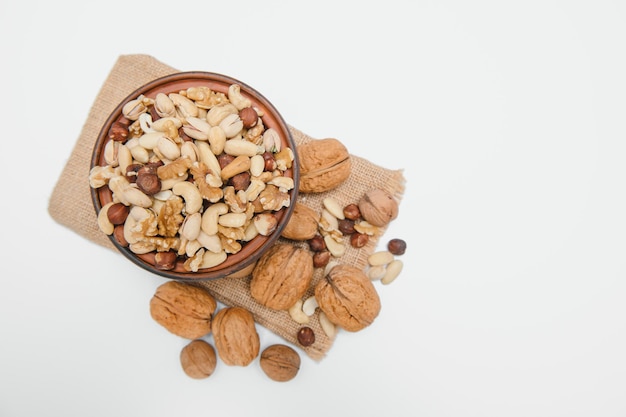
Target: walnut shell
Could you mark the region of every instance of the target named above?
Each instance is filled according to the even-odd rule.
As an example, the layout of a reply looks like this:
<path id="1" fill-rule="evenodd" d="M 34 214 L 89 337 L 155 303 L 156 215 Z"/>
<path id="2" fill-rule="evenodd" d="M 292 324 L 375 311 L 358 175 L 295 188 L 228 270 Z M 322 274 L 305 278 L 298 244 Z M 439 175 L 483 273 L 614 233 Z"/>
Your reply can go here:
<path id="1" fill-rule="evenodd" d="M 284 243 L 277 243 L 260 257 L 252 273 L 250 284 L 251 295 L 256 301 L 269 308 L 277 310 L 288 310 L 296 301 L 302 297 L 308 288 L 312 279 L 314 269 L 312 255 L 305 249 Z"/>
<path id="2" fill-rule="evenodd" d="M 351 265 L 339 264 L 332 268 L 329 272 L 316 286 L 314 292 L 319 307 L 326 315 L 330 321 L 348 331 L 356 332 L 370 325 L 379 314 L 381 307 L 380 298 L 374 286 L 362 270 Z"/>
<path id="3" fill-rule="evenodd" d="M 212 295 L 202 288 L 175 281 L 168 281 L 158 287 L 150 302 L 150 312 L 153 319 L 172 333 L 185 338 L 194 339 L 204 336 L 211 332 L 211 324 L 214 313 L 217 307 L 216 301 Z"/>
<path id="4" fill-rule="evenodd" d="M 251 312 L 242 307 L 233 306 L 220 309 L 215 315 L 212 322 L 212 331 L 217 352 L 221 360 L 226 364 L 232 366 L 247 366 L 258 356 L 260 349 L 260 339 L 256 330 L 254 318 Z"/>
<path id="5" fill-rule="evenodd" d="M 296 202 L 294 209 L 289 221 L 285 226 L 282 232 L 281 236 L 288 239 L 301 241 L 313 238 L 317 233 L 320 214 L 311 208 L 300 202 Z"/>
<path id="6" fill-rule="evenodd" d="M 180 355 L 180 361 L 184 372 L 190 377 L 196 379 L 203 379 L 208 377 L 213 374 L 217 364 L 217 360 L 215 350 L 209 343 L 201 339 L 197 339 L 192 341 L 183 348 Z"/>
<path id="7" fill-rule="evenodd" d="M 272 380 L 280 382 L 285 382 L 294 378 L 298 373 L 301 363 L 301 359 L 298 353 L 292 348 L 283 344 L 275 344 L 265 348 L 261 354 L 260 361 L 260 366 L 266 375 Z"/>
<path id="8" fill-rule="evenodd" d="M 336 187 L 342 183 L 349 177 L 351 170 L 351 160 L 347 149 L 339 140 L 332 138 L 313 140 L 299 146 L 297 150 L 300 168 L 299 191 L 303 193 L 318 193 L 330 190 Z"/>
<path id="9" fill-rule="evenodd" d="M 358 202 L 358 206 L 362 216 L 366 221 L 375 226 L 381 227 L 386 225 L 397 218 L 399 209 L 397 200 L 388 192 L 382 189 L 374 189 L 365 193 Z"/>

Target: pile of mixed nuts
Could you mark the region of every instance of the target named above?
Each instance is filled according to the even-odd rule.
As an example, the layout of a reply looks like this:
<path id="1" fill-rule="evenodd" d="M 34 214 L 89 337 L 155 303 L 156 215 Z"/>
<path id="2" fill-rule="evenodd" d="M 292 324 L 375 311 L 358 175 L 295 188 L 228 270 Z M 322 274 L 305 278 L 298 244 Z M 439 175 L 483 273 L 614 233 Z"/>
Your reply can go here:
<path id="1" fill-rule="evenodd" d="M 372 237 L 380 237 L 385 227 L 398 216 L 398 201 L 390 192 L 379 188 L 368 190 L 356 201 L 342 202 L 330 196 L 323 199 L 321 209 L 315 210 L 302 201 L 291 202 L 288 192 L 294 188 L 293 178 L 285 174 L 295 160 L 292 149 L 282 148 L 275 132 L 263 126 L 262 115 L 242 96 L 238 85 L 232 85 L 227 95 L 197 87 L 151 99 L 141 96 L 124 105 L 123 114 L 130 124 L 114 123 L 104 153 L 105 165 L 94 167 L 88 179 L 92 188 L 109 187 L 113 201 L 104 205 L 98 214 L 98 227 L 137 254 L 154 253 L 155 266 L 160 269 L 173 269 L 182 262 L 185 271 L 196 271 L 219 264 L 258 234 L 269 235 L 277 228 L 273 212 L 294 204 L 293 213 L 278 242 L 260 257 L 249 272 L 249 296 L 266 308 L 285 312 L 300 326 L 295 338 L 303 349 L 314 344 L 317 335 L 309 324 L 312 316 L 317 313 L 321 329 L 332 340 L 340 328 L 353 333 L 371 325 L 380 312 L 381 302 L 373 281 L 389 284 L 399 276 L 404 263 L 398 258 L 406 252 L 406 242 L 401 239 L 390 239 L 386 249 L 371 254 L 365 269 L 341 262 L 349 246 L 358 250 L 365 247 Z M 214 373 L 219 358 L 227 366 L 248 366 L 258 357 L 261 369 L 274 381 L 289 381 L 297 375 L 301 362 L 297 351 L 286 344 L 275 344 L 262 349 L 253 314 L 244 307 L 228 306 L 219 309 L 215 299 L 204 287 L 172 280 L 159 286 L 149 303 L 152 319 L 174 334 L 190 341 L 180 352 L 180 362 L 185 373 L 193 378 L 206 378 Z M 306 142 L 296 149 L 300 166 L 299 191 L 302 195 L 327 192 L 344 183 L 351 175 L 351 155 L 340 140 L 329 138 Z M 324 277 L 314 282 L 314 273 L 321 269 Z M 205 338 L 212 334 L 214 346 Z"/>

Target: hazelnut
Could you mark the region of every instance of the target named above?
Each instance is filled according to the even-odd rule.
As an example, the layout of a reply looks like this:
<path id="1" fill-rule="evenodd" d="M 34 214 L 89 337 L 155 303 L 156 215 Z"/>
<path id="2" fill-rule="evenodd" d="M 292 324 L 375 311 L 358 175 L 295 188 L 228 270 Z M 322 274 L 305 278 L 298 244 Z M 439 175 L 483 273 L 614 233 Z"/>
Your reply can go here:
<path id="1" fill-rule="evenodd" d="M 129 207 L 123 204 L 118 202 L 110 206 L 107 211 L 107 216 L 110 222 L 115 225 L 122 225 L 126 220 L 128 216 L 130 211 Z"/>
<path id="2" fill-rule="evenodd" d="M 340 219 L 338 222 L 338 229 L 345 235 L 350 235 L 356 232 L 354 227 L 355 221 L 350 219 Z"/>
<path id="3" fill-rule="evenodd" d="M 405 253 L 406 249 L 406 243 L 404 240 L 395 238 L 396 239 L 391 239 L 388 243 L 387 247 L 389 251 L 390 252 L 394 255 L 402 255 Z"/>
<path id="4" fill-rule="evenodd" d="M 161 182 L 157 174 L 153 173 L 142 173 L 140 170 L 136 179 L 136 183 L 138 188 L 147 195 L 153 195 L 161 191 Z"/>
<path id="5" fill-rule="evenodd" d="M 272 153 L 267 151 L 262 154 L 262 155 L 265 162 L 264 171 L 268 171 L 270 172 L 274 171 L 277 167 L 277 163 Z"/>
<path id="6" fill-rule="evenodd" d="M 317 235 L 310 239 L 308 242 L 310 250 L 314 252 L 318 252 L 326 250 L 326 245 L 324 239 L 321 235 L 317 234 Z"/>
<path id="7" fill-rule="evenodd" d="M 229 184 L 233 186 L 236 191 L 246 190 L 250 184 L 251 180 L 251 176 L 249 172 L 245 171 L 235 175 L 229 180 Z"/>
<path id="8" fill-rule="evenodd" d="M 223 153 L 217 157 L 221 170 L 222 169 L 231 163 L 235 158 L 235 157 L 229 154 Z"/>
<path id="9" fill-rule="evenodd" d="M 135 183 L 137 176 L 138 171 L 142 168 L 142 164 L 132 164 L 127 166 L 125 174 L 126 179 L 131 183 Z"/>
<path id="10" fill-rule="evenodd" d="M 121 224 L 114 227 L 113 236 L 122 247 L 128 247 L 129 244 L 126 239 L 124 235 L 124 226 L 125 225 Z"/>
<path id="11" fill-rule="evenodd" d="M 283 344 L 273 344 L 262 351 L 259 362 L 262 369 L 267 376 L 274 381 L 283 382 L 289 381 L 297 375 L 301 363 L 301 359 L 298 353 L 292 348 Z"/>
<path id="12" fill-rule="evenodd" d="M 350 243 L 352 247 L 357 248 L 361 248 L 365 246 L 368 242 L 370 237 L 366 234 L 362 233 L 355 232 L 357 233 L 353 233 L 350 237 Z"/>
<path id="13" fill-rule="evenodd" d="M 352 220 L 356 220 L 360 219 L 361 215 L 359 208 L 357 204 L 350 204 L 346 206 L 345 206 L 343 210 L 344 215 L 346 219 Z"/>
<path id="14" fill-rule="evenodd" d="M 316 268 L 321 268 L 326 266 L 329 262 L 331 257 L 331 253 L 330 252 L 325 250 L 326 251 L 315 252 L 313 256 L 313 266 Z"/>
<path id="15" fill-rule="evenodd" d="M 247 129 L 254 127 L 257 123 L 258 119 L 258 115 L 256 111 L 251 107 L 247 107 L 239 110 L 239 117 L 243 123 L 243 127 Z"/>
<path id="16" fill-rule="evenodd" d="M 177 253 L 170 251 L 165 252 L 157 252 L 154 259 L 155 263 L 154 264 L 155 268 L 159 270 L 172 270 L 176 265 L 177 257 Z"/>
<path id="17" fill-rule="evenodd" d="M 128 127 L 123 123 L 118 121 L 118 122 L 113 123 L 109 131 L 109 139 L 120 142 L 124 142 L 127 140 L 129 132 L 128 131 Z"/>
<path id="18" fill-rule="evenodd" d="M 208 377 L 213 374 L 217 364 L 217 357 L 214 347 L 207 342 L 201 339 L 197 339 L 192 341 L 183 348 L 180 355 L 180 361 L 184 372 L 190 377 L 196 379 L 203 379 Z"/>
<path id="19" fill-rule="evenodd" d="M 300 344 L 305 347 L 310 346 L 315 343 L 315 334 L 313 330 L 309 327 L 305 326 L 305 327 L 300 328 L 297 334 L 297 339 Z"/>

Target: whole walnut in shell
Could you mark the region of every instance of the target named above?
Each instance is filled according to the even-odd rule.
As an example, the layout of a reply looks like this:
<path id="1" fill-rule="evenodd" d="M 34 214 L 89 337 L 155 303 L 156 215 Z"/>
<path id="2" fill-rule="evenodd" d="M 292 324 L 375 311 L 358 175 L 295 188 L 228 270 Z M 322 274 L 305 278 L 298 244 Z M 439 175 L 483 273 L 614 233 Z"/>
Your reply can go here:
<path id="1" fill-rule="evenodd" d="M 250 284 L 251 296 L 260 303 L 269 308 L 277 310 L 288 310 L 296 301 L 302 297 L 310 285 L 314 271 L 312 255 L 305 249 L 284 243 L 277 243 L 260 257 L 252 273 Z"/>
<path id="2" fill-rule="evenodd" d="M 203 379 L 208 377 L 213 374 L 217 364 L 215 349 L 207 342 L 201 339 L 197 339 L 192 341 L 183 348 L 180 354 L 180 361 L 184 372 L 190 377 L 196 379 Z"/>
<path id="3" fill-rule="evenodd" d="M 336 187 L 345 181 L 349 176 L 351 172 L 351 160 L 347 148 L 339 140 L 332 138 L 325 139 L 317 139 L 298 146 L 297 151 L 300 164 L 300 170 L 299 191 L 303 193 L 317 193 L 327 191 Z"/>
<path id="4" fill-rule="evenodd" d="M 281 382 L 285 382 L 295 378 L 299 370 L 301 363 L 301 359 L 298 353 L 292 348 L 283 344 L 274 344 L 264 349 L 260 358 L 260 366 L 264 373 L 270 378 L 275 381 Z"/>
<path id="5" fill-rule="evenodd" d="M 258 356 L 260 349 L 260 339 L 256 330 L 254 318 L 251 312 L 242 307 L 233 306 L 220 309 L 215 315 L 212 322 L 212 331 L 217 352 L 222 361 L 226 364 L 232 366 L 247 366 Z"/>
<path id="6" fill-rule="evenodd" d="M 373 284 L 362 270 L 350 265 L 340 264 L 333 267 L 325 277 L 319 281 L 314 290 L 316 299 L 319 307 L 326 315 L 330 321 L 348 331 L 356 332 L 370 325 L 379 314 L 381 307 L 380 298 Z"/>
<path id="7" fill-rule="evenodd" d="M 211 332 L 212 319 L 217 306 L 216 301 L 212 295 L 202 288 L 175 281 L 168 281 L 158 287 L 150 302 L 150 312 L 153 319 L 172 333 L 185 338 L 194 339 L 204 336 Z"/>
<path id="8" fill-rule="evenodd" d="M 313 238 L 317 233 L 318 229 L 318 225 L 320 218 L 320 214 L 311 208 L 300 202 L 296 202 L 293 212 L 288 222 L 283 229 L 281 234 L 284 238 L 301 241 Z"/>
<path id="9" fill-rule="evenodd" d="M 380 227 L 385 226 L 393 220 L 397 218 L 399 209 L 397 200 L 388 192 L 382 189 L 374 189 L 365 193 L 358 202 L 358 207 L 363 218 L 372 225 Z"/>

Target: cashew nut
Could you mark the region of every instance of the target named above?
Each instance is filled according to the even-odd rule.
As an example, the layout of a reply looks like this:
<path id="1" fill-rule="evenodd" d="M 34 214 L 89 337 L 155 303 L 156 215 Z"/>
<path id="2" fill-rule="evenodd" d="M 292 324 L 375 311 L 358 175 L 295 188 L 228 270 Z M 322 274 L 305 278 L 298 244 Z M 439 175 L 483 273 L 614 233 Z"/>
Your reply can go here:
<path id="1" fill-rule="evenodd" d="M 328 317 L 324 312 L 320 312 L 319 317 L 319 319 L 320 325 L 325 334 L 331 339 L 332 339 L 336 336 L 337 332 L 337 326 L 333 323 L 332 323 Z"/>
<path id="2" fill-rule="evenodd" d="M 288 313 L 293 320 L 300 324 L 305 324 L 309 322 L 309 315 L 305 314 L 302 308 L 304 302 L 300 299 L 298 299 L 295 304 L 288 309 Z"/>
<path id="3" fill-rule="evenodd" d="M 229 209 L 226 203 L 215 203 L 210 206 L 206 209 L 202 215 L 201 228 L 207 235 L 215 235 L 218 231 L 218 222 L 219 216 L 228 213 Z"/>
<path id="4" fill-rule="evenodd" d="M 302 311 L 308 316 L 312 316 L 318 306 L 317 300 L 316 300 L 315 296 L 311 296 L 304 300 L 302 307 Z"/>
<path id="5" fill-rule="evenodd" d="M 176 183 L 172 188 L 172 192 L 176 195 L 179 195 L 184 199 L 185 203 L 185 210 L 187 215 L 195 213 L 199 211 L 202 207 L 202 196 L 200 192 L 197 187 L 193 183 L 186 181 Z"/>
<path id="6" fill-rule="evenodd" d="M 113 232 L 115 227 L 108 218 L 108 209 L 115 203 L 112 201 L 102 206 L 98 214 L 97 223 L 101 231 L 110 236 Z"/>
<path id="7" fill-rule="evenodd" d="M 250 107 L 252 104 L 251 100 L 247 98 L 242 95 L 240 85 L 236 84 L 230 84 L 228 91 L 228 97 L 231 103 L 239 110 L 244 109 L 242 108 Z"/>

